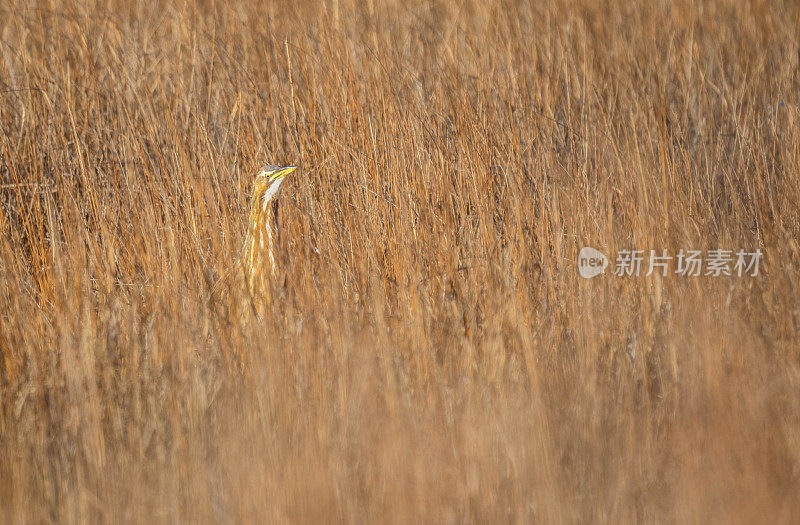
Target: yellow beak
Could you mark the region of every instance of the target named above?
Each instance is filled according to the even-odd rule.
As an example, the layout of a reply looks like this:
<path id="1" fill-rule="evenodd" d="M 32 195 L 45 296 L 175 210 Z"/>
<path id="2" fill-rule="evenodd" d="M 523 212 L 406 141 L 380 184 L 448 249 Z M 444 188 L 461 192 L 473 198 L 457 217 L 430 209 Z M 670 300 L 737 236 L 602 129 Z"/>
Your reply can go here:
<path id="1" fill-rule="evenodd" d="M 275 171 L 271 174 L 269 178 L 270 181 L 274 181 L 282 178 L 296 170 L 298 166 L 288 166 Z"/>

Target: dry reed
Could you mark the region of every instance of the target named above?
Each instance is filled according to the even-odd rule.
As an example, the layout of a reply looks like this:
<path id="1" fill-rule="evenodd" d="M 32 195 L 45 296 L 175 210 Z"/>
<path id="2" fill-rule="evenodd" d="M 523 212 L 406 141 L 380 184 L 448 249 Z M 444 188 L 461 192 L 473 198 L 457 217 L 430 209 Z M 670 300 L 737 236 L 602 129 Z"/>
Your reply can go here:
<path id="1" fill-rule="evenodd" d="M 148 521 L 541 522 L 800 521 L 800 243 L 800 9 L 795 2 L 732 1 L 366 2 L 157 1 L 7 0 L 0 11 L 0 520 L 19 522 Z M 233 282 L 222 296 L 211 292 L 236 262 L 244 233 L 249 188 L 257 168 L 270 162 L 302 166 L 283 194 L 280 265 L 272 308 L 260 319 L 244 306 L 244 289 Z M 575 257 L 584 244 L 612 254 L 621 249 L 761 249 L 765 256 L 757 278 L 601 277 L 586 281 L 578 276 Z"/>

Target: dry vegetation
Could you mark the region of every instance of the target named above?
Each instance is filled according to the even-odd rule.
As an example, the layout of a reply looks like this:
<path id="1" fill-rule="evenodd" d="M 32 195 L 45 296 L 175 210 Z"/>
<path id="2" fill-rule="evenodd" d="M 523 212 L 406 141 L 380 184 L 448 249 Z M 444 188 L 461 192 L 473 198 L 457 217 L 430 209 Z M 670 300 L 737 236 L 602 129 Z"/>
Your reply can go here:
<path id="1" fill-rule="evenodd" d="M 800 520 L 800 77 L 800 9 L 796 2 L 562 1 L 522 3 L 330 1 L 293 6 L 254 0 L 179 2 L 6 0 L 0 7 L 0 520 L 5 521 L 278 521 L 413 522 L 735 521 Z M 231 274 L 243 239 L 249 188 L 258 166 L 272 162 L 302 166 L 283 192 L 281 266 L 271 309 L 258 319 Z M 762 249 L 761 275 L 745 278 L 578 277 L 575 257 L 584 244 L 613 255 L 618 249 Z"/>

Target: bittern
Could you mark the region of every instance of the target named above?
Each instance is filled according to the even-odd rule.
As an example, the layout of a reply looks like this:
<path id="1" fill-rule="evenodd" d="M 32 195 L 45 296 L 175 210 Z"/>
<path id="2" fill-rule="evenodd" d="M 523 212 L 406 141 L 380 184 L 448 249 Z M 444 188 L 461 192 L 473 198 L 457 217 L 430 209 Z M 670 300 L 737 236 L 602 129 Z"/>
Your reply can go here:
<path id="1" fill-rule="evenodd" d="M 248 230 L 243 249 L 242 262 L 245 278 L 248 285 L 255 298 L 261 300 L 269 300 L 268 294 L 269 290 L 266 286 L 267 279 L 274 278 L 277 270 L 274 252 L 274 247 L 278 237 L 278 202 L 284 180 L 286 176 L 295 171 L 296 166 L 282 167 L 271 165 L 261 169 L 255 177 L 250 207 Z"/>

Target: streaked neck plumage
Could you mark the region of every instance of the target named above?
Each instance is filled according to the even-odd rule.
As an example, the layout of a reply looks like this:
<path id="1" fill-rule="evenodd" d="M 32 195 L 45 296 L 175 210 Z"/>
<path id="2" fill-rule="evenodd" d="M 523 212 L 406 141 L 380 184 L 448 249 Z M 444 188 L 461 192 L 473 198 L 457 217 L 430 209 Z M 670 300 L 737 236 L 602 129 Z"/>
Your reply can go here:
<path id="1" fill-rule="evenodd" d="M 243 257 L 247 274 L 247 279 L 251 289 L 257 285 L 258 281 L 264 277 L 264 272 L 268 270 L 270 275 L 274 276 L 276 272 L 276 264 L 274 254 L 274 248 L 278 233 L 278 198 L 283 179 L 276 180 L 271 183 L 265 178 L 256 179 L 251 205 L 249 221 L 249 230 L 245 242 Z"/>

